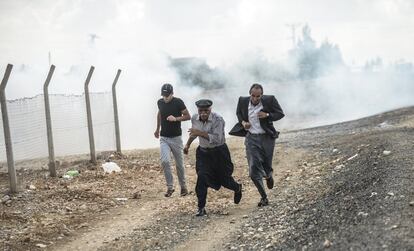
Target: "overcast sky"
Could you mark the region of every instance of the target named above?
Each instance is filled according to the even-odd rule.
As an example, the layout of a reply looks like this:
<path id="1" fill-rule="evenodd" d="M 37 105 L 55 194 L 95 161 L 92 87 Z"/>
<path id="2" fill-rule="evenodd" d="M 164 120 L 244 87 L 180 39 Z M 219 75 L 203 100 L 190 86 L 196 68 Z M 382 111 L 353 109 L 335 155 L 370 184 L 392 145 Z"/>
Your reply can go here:
<path id="1" fill-rule="evenodd" d="M 316 40 L 321 41 L 327 38 L 332 42 L 338 44 L 347 63 L 362 63 L 371 58 L 381 56 L 387 63 L 402 59 L 414 61 L 414 51 L 411 47 L 414 42 L 414 1 L 408 0 L 304 0 L 282 1 L 269 0 L 249 1 L 225 0 L 227 1 L 159 0 L 140 1 L 136 0 L 92 0 L 88 1 L 72 0 L 37 1 L 25 0 L 16 0 L 12 1 L 0 0 L 0 26 L 1 34 L 0 45 L 1 63 L 29 64 L 33 63 L 46 62 L 48 52 L 52 52 L 52 61 L 57 64 L 74 64 L 84 61 L 100 61 L 109 60 L 118 65 L 129 63 L 132 58 L 145 58 L 155 54 L 167 53 L 173 56 L 198 56 L 207 58 L 210 64 L 219 64 L 235 58 L 244 51 L 254 48 L 261 49 L 274 57 L 282 57 L 291 46 L 291 30 L 285 25 L 295 23 L 303 24 L 308 23 Z"/>

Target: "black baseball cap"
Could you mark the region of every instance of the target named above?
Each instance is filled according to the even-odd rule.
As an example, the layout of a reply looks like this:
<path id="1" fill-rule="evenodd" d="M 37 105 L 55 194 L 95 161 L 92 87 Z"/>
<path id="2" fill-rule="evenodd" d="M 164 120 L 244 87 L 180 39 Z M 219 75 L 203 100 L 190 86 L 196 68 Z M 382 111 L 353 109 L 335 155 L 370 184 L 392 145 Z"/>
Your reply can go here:
<path id="1" fill-rule="evenodd" d="M 202 99 L 195 102 L 195 103 L 198 108 L 210 108 L 208 107 L 212 106 L 213 102 L 211 100 L 207 99 Z"/>
<path id="2" fill-rule="evenodd" d="M 171 84 L 167 83 L 166 82 L 163 86 L 162 84 L 161 91 L 161 95 L 164 96 L 168 96 L 173 93 L 173 86 Z"/>

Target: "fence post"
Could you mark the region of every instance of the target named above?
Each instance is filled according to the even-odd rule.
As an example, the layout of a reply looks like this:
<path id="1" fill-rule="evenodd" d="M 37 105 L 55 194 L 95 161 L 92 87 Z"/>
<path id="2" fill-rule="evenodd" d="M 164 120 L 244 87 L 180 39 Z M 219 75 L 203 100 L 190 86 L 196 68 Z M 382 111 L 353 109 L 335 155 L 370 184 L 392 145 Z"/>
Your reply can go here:
<path id="1" fill-rule="evenodd" d="M 8 64 L 2 81 L 0 87 L 0 98 L 2 115 L 4 134 L 6 149 L 8 168 L 8 173 L 10 180 L 10 189 L 11 193 L 16 193 L 18 189 L 17 188 L 17 179 L 14 161 L 11 136 L 7 108 L 7 102 L 5 94 L 5 90 L 13 65 Z"/>
<path id="2" fill-rule="evenodd" d="M 116 93 L 116 85 L 120 75 L 121 71 L 119 68 L 118 70 L 112 86 L 113 105 L 114 113 L 115 130 L 116 138 L 116 148 L 118 153 L 121 154 L 121 150 L 120 133 L 119 123 L 118 112 L 117 100 Z"/>
<path id="3" fill-rule="evenodd" d="M 50 65 L 50 69 L 43 87 L 44 94 L 45 110 L 46 119 L 47 135 L 48 141 L 49 163 L 49 169 L 50 175 L 51 177 L 55 177 L 57 176 L 56 172 L 56 168 L 54 151 L 53 138 L 52 127 L 50 109 L 49 97 L 48 88 L 50 82 L 55 69 L 55 65 Z"/>
<path id="4" fill-rule="evenodd" d="M 94 66 L 91 66 L 84 86 L 85 94 L 86 106 L 87 114 L 88 130 L 89 138 L 90 152 L 91 162 L 96 164 L 96 156 L 94 139 L 93 130 L 92 118 L 90 100 L 89 94 L 89 90 L 88 86 L 92 75 L 94 70 Z"/>

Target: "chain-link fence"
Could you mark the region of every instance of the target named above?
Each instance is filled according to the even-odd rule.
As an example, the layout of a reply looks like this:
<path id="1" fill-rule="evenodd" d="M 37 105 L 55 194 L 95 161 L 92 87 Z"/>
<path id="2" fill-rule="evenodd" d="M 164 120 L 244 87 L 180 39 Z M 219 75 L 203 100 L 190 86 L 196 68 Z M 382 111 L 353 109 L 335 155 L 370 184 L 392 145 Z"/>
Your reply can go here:
<path id="1" fill-rule="evenodd" d="M 34 97 L 12 100 L 8 100 L 7 104 L 14 158 L 17 161 L 48 157 L 48 144 L 46 126 L 44 95 L 38 95 Z M 51 111 L 51 121 L 53 133 L 55 156 L 62 156 L 88 153 L 89 149 L 88 132 L 85 99 L 85 95 L 58 95 L 49 95 Z M 90 94 L 94 134 L 96 151 L 116 150 L 115 139 L 114 119 L 111 93 L 92 93 Z M 7 161 L 4 134 L 0 132 L 0 161 L 2 164 Z M 3 131 L 3 121 L 0 117 L 1 130 Z"/>
<path id="2" fill-rule="evenodd" d="M 49 73 L 44 85 L 44 94 L 12 100 L 7 100 L 5 95 L 7 82 L 12 70 L 12 65 L 8 65 L 0 87 L 0 99 L 2 111 L 1 121 L 2 133 L 0 133 L 0 171 L 6 171 L 6 165 L 10 180 L 10 187 L 12 192 L 17 192 L 16 163 L 26 163 L 25 168 L 32 168 L 40 165 L 27 165 L 27 163 L 40 162 L 49 167 L 51 177 L 56 175 L 56 166 L 55 157 L 89 153 L 92 162 L 96 162 L 96 151 L 120 151 L 119 128 L 117 117 L 116 94 L 115 86 L 121 71 L 119 69 L 112 86 L 112 92 L 94 93 L 89 93 L 88 85 L 94 70 L 92 66 L 85 82 L 85 93 L 81 95 L 48 94 L 48 86 L 56 66 L 51 66 Z"/>

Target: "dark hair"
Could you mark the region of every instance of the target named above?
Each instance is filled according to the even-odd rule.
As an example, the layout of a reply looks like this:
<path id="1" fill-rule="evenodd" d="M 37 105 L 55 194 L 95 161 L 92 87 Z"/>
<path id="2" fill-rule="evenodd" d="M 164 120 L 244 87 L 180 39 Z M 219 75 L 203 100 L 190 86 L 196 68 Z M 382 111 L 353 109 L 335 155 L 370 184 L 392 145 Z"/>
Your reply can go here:
<path id="1" fill-rule="evenodd" d="M 262 85 L 258 84 L 259 83 L 255 83 L 250 87 L 249 94 L 251 94 L 252 90 L 255 89 L 260 89 L 262 92 L 263 95 L 263 89 Z"/>

